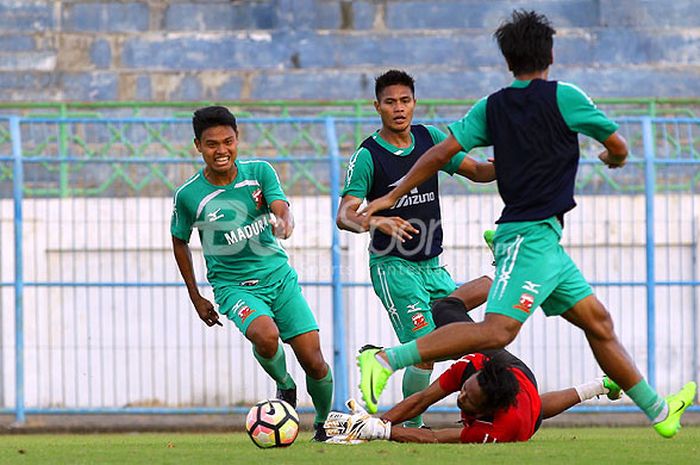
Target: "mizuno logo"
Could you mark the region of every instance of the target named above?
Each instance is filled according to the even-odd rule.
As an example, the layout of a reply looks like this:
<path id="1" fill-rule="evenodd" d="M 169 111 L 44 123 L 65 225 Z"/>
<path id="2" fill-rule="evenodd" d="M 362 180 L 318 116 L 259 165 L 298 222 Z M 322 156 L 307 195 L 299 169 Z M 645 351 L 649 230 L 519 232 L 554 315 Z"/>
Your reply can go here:
<path id="1" fill-rule="evenodd" d="M 213 222 L 224 217 L 224 215 L 220 213 L 221 208 L 218 209 L 208 214 L 207 214 L 209 222 Z"/>

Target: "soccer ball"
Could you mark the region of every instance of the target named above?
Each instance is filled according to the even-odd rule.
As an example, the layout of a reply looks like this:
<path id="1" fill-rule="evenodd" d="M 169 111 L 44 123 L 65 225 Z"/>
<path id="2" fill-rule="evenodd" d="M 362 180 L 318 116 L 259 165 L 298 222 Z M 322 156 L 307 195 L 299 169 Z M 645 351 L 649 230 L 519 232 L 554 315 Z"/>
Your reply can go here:
<path id="1" fill-rule="evenodd" d="M 286 447 L 291 445 L 297 437 L 299 429 L 299 419 L 298 415 L 292 406 L 283 400 L 275 399 L 261 401 L 249 410 L 246 420 L 246 430 L 254 444 L 261 448 L 282 447 Z"/>

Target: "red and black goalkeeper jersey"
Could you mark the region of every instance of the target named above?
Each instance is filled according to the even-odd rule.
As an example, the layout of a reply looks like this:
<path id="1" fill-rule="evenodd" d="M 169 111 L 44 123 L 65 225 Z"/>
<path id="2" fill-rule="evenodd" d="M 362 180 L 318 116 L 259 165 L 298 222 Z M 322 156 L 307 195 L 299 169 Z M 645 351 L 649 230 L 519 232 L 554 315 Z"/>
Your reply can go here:
<path id="1" fill-rule="evenodd" d="M 461 435 L 461 442 L 466 443 L 508 442 L 527 441 L 536 431 L 541 421 L 541 402 L 534 377 L 526 365 L 514 356 L 518 363 L 514 363 L 510 369 L 515 375 L 520 384 L 520 390 L 516 398 L 517 404 L 509 408 L 496 411 L 493 415 L 477 417 L 469 416 L 462 413 L 462 422 L 464 426 Z M 452 366 L 439 377 L 439 382 L 442 389 L 450 393 L 460 391 L 465 380 L 482 368 L 488 357 L 480 353 L 471 353 L 454 362 Z"/>

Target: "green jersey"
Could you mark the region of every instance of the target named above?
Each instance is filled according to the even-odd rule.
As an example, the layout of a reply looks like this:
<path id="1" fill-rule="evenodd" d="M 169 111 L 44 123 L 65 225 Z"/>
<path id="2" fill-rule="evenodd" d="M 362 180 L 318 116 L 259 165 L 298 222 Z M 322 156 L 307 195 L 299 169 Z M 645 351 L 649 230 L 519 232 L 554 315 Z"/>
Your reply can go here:
<path id="1" fill-rule="evenodd" d="M 201 169 L 176 190 L 174 197 L 174 207 L 171 220 L 171 235 L 189 243 L 193 227 L 198 229 L 207 268 L 207 278 L 215 291 L 224 286 L 255 282 L 270 283 L 283 276 L 289 271 L 288 256 L 272 232 L 272 217 L 269 206 L 275 200 L 287 201 L 274 168 L 266 161 L 236 161 L 238 172 L 233 182 L 225 186 L 212 185 L 205 177 Z"/>

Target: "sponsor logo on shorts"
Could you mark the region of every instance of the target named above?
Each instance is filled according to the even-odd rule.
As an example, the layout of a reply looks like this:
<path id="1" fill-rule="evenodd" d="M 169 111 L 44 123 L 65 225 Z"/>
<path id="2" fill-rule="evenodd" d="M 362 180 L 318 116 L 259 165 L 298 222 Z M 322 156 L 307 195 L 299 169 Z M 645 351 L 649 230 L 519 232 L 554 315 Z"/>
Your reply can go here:
<path id="1" fill-rule="evenodd" d="M 538 294 L 540 292 L 536 289 L 542 285 L 538 284 L 531 281 L 525 281 L 522 287 L 525 291 L 530 292 L 534 294 Z"/>
<path id="2" fill-rule="evenodd" d="M 238 312 L 238 316 L 241 320 L 243 324 L 247 318 L 253 313 L 256 311 L 252 310 L 249 306 L 245 305 L 244 306 L 240 308 Z"/>
<path id="3" fill-rule="evenodd" d="M 413 327 L 412 331 L 417 331 L 429 325 L 423 314 L 419 313 L 414 313 L 411 318 L 412 319 Z"/>
<path id="4" fill-rule="evenodd" d="M 407 313 L 409 313 L 420 312 L 424 310 L 420 307 L 420 302 L 416 302 L 415 304 L 408 304 L 407 307 Z"/>
<path id="5" fill-rule="evenodd" d="M 523 311 L 529 314 L 532 308 L 534 301 L 534 296 L 530 294 L 526 293 L 522 293 L 519 300 L 518 304 L 514 305 L 513 308 Z"/>

